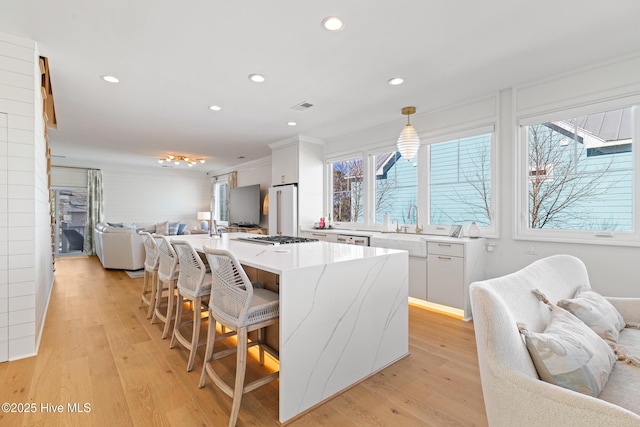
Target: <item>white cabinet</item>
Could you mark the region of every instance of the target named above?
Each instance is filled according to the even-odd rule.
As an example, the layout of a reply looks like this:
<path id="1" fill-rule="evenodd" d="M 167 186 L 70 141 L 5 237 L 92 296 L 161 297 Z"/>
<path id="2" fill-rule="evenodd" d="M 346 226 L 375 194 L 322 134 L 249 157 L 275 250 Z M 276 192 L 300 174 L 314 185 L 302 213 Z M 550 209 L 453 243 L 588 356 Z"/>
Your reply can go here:
<path id="1" fill-rule="evenodd" d="M 272 150 L 272 185 L 277 185 L 298 183 L 299 178 L 298 173 L 299 164 L 298 159 L 298 144 L 281 147 Z"/>
<path id="2" fill-rule="evenodd" d="M 297 222 L 300 227 L 310 227 L 322 217 L 326 215 L 323 208 L 324 143 L 321 141 L 299 135 L 294 138 L 274 143 L 269 145 L 272 151 L 272 186 L 277 186 L 285 184 L 298 184 L 298 218 Z"/>
<path id="3" fill-rule="evenodd" d="M 299 237 L 312 238 L 318 239 L 324 241 L 335 243 L 337 243 L 337 234 L 328 233 L 320 231 L 299 231 Z"/>
<path id="4" fill-rule="evenodd" d="M 463 310 L 465 320 L 471 320 L 471 309 L 468 296 L 468 285 L 474 281 L 484 279 L 484 253 L 485 239 L 466 239 L 455 241 L 429 241 L 427 248 L 427 301 Z"/>
<path id="5" fill-rule="evenodd" d="M 417 299 L 427 300 L 427 258 L 423 257 L 419 257 L 409 256 L 409 296 Z"/>
<path id="6" fill-rule="evenodd" d="M 464 266 L 464 258 L 460 256 L 453 256 L 447 253 L 452 251 L 439 251 L 441 243 L 429 243 L 428 264 L 428 275 L 427 279 L 428 287 L 428 301 L 460 309 L 464 309 L 464 296 L 463 292 L 464 280 L 463 270 Z M 454 245 L 462 249 L 464 245 Z"/>

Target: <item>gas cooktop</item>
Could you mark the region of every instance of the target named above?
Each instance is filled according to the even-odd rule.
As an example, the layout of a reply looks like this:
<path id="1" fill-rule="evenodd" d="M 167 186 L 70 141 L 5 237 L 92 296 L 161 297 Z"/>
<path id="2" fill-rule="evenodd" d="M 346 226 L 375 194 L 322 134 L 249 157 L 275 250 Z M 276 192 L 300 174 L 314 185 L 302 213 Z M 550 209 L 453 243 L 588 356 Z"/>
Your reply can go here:
<path id="1" fill-rule="evenodd" d="M 318 239 L 290 236 L 274 235 L 272 236 L 243 237 L 238 237 L 237 240 L 240 240 L 255 243 L 275 245 L 299 243 L 314 242 L 318 241 Z"/>

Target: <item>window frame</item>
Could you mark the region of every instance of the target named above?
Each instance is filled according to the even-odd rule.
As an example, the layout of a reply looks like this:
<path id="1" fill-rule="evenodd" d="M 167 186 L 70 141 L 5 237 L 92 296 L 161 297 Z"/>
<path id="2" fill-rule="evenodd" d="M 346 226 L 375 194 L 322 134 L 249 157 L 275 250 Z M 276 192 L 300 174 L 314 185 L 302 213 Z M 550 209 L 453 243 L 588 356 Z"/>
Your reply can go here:
<path id="1" fill-rule="evenodd" d="M 325 208 L 326 216 L 330 214 L 334 225 L 352 227 L 368 227 L 370 224 L 370 214 L 369 205 L 370 197 L 369 180 L 368 176 L 370 169 L 370 163 L 365 152 L 360 151 L 331 157 L 325 159 L 325 181 L 327 190 L 325 200 L 326 210 Z M 362 222 L 345 221 L 336 221 L 333 212 L 333 196 L 334 192 L 333 181 L 333 163 L 342 162 L 358 159 L 362 159 L 362 188 L 363 186 L 362 195 L 363 199 L 362 206 L 363 211 L 362 216 Z"/>
<path id="2" fill-rule="evenodd" d="M 491 226 L 480 226 L 480 233 L 483 237 L 492 238 L 499 238 L 499 181 L 499 170 L 498 166 L 499 150 L 497 127 L 497 123 L 491 123 L 462 130 L 452 131 L 425 139 L 419 152 L 427 153 L 419 158 L 419 184 L 418 188 L 419 196 L 423 195 L 422 207 L 427 219 L 424 223 L 423 233 L 434 234 L 448 234 L 451 224 L 430 224 L 431 208 L 430 204 L 431 196 L 430 162 L 431 158 L 431 145 L 487 134 L 491 133 L 490 152 L 490 169 L 491 177 L 490 181 L 491 189 Z M 422 187 L 426 190 L 421 191 Z M 422 177 L 422 186 L 420 180 Z"/>
<path id="3" fill-rule="evenodd" d="M 640 174 L 640 146 L 633 147 L 633 144 L 640 144 L 640 95 L 634 96 L 551 111 L 529 116 L 516 117 L 515 124 L 515 146 L 514 155 L 516 190 L 516 202 L 514 216 L 514 240 L 523 240 L 621 246 L 640 246 L 640 197 L 638 197 Z M 529 193 L 528 136 L 527 132 L 528 126 L 565 119 L 569 117 L 577 117 L 620 109 L 633 106 L 632 179 L 632 231 L 608 231 L 553 229 L 529 229 Z"/>
<path id="4" fill-rule="evenodd" d="M 229 225 L 228 221 L 220 221 L 220 202 L 218 198 L 218 190 L 220 186 L 225 185 L 227 186 L 227 202 L 229 195 L 229 178 L 228 174 L 220 176 L 214 178 L 213 186 L 213 211 L 214 213 L 213 218 L 218 226 L 227 226 Z"/>

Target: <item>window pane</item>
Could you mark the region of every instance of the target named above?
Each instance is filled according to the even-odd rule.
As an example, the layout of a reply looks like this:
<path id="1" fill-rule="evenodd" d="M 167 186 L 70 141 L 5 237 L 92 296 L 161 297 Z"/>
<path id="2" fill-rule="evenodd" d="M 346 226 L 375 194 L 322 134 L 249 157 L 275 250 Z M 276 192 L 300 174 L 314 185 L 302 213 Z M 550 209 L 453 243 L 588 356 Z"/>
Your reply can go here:
<path id="1" fill-rule="evenodd" d="M 491 149 L 492 133 L 479 135 L 430 145 L 430 165 L 429 169 L 430 183 L 430 224 L 435 225 L 458 224 L 468 224 L 474 221 L 481 226 L 491 226 Z"/>
<path id="2" fill-rule="evenodd" d="M 411 220 L 406 219 L 411 205 L 417 205 L 417 164 L 412 161 L 407 161 L 397 152 L 388 152 L 374 155 L 375 165 L 375 223 L 382 223 L 384 214 L 388 213 L 390 220 L 398 219 L 399 223 L 405 223 L 416 222 L 413 215 Z"/>
<path id="3" fill-rule="evenodd" d="M 632 108 L 617 110 L 534 125 L 526 127 L 529 176 L 528 183 L 529 220 L 528 225 L 530 229 L 550 229 L 606 231 L 631 231 L 633 222 L 632 201 Z"/>
<path id="4" fill-rule="evenodd" d="M 228 183 L 223 183 L 221 184 L 216 184 L 216 211 L 218 215 L 217 221 L 221 221 L 224 222 L 228 221 Z"/>
<path id="5" fill-rule="evenodd" d="M 361 158 L 342 161 L 331 163 L 332 177 L 332 198 L 333 208 L 332 219 L 337 222 L 363 222 L 363 160 Z"/>

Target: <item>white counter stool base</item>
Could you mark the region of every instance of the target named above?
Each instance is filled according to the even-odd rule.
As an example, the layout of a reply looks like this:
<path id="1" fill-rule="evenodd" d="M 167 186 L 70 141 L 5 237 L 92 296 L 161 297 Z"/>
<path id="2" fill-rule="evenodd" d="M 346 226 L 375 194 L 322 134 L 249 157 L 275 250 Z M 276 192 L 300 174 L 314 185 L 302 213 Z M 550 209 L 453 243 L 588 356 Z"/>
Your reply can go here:
<path id="1" fill-rule="evenodd" d="M 178 292 L 176 304 L 176 315 L 170 348 L 175 348 L 176 341 L 190 351 L 187 367 L 187 371 L 192 371 L 198 347 L 205 344 L 205 340 L 200 341 L 199 337 L 201 321 L 202 305 L 208 299 L 211 289 L 211 274 L 206 273 L 207 269 L 203 261 L 189 242 L 180 240 L 173 240 L 172 244 L 178 256 L 178 261 L 180 265 L 177 283 Z M 193 320 L 183 321 L 183 305 L 186 300 L 192 302 Z M 180 328 L 190 323 L 192 324 L 192 333 L 190 339 L 183 335 Z"/>
<path id="2" fill-rule="evenodd" d="M 152 319 L 152 323 L 158 320 L 164 323 L 162 335 L 162 339 L 167 339 L 171 328 L 175 303 L 175 299 L 176 284 L 179 273 L 179 268 L 178 257 L 168 238 L 161 235 L 154 235 L 158 252 L 159 262 L 157 277 L 158 282 L 155 307 Z M 166 290 L 166 312 L 162 312 L 163 294 Z"/>
<path id="3" fill-rule="evenodd" d="M 277 357 L 277 353 L 263 342 L 262 329 L 279 321 L 279 294 L 259 287 L 254 289 L 242 267 L 234 255 L 227 251 L 204 247 L 212 272 L 212 285 L 209 306 L 209 323 L 205 356 L 199 387 L 204 387 L 207 375 L 226 394 L 233 399 L 229 423 L 230 427 L 235 426 L 238 417 L 242 395 L 279 378 L 279 371 L 244 385 L 248 347 L 256 345 L 260 347 L 260 365 L 264 362 L 264 350 Z M 214 370 L 212 362 L 237 352 L 235 384 L 232 389 Z M 214 343 L 216 339 L 216 323 L 220 323 L 224 327 L 237 332 L 237 347 L 214 353 Z M 258 340 L 248 343 L 248 332 L 258 330 Z"/>
<path id="4" fill-rule="evenodd" d="M 157 285 L 157 273 L 159 264 L 159 260 L 156 242 L 149 232 L 141 232 L 138 233 L 143 236 L 145 252 L 145 257 L 143 281 L 140 307 L 148 306 L 147 319 L 151 319 L 154 311 Z"/>

